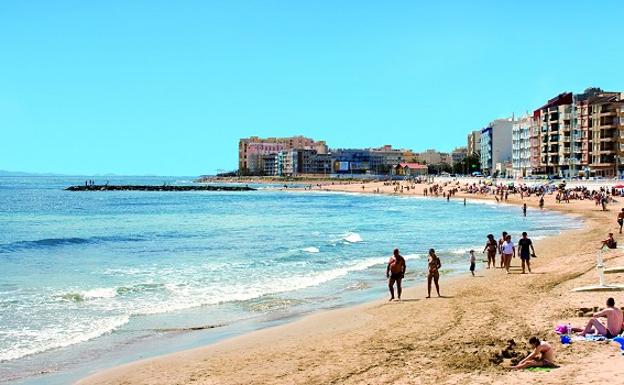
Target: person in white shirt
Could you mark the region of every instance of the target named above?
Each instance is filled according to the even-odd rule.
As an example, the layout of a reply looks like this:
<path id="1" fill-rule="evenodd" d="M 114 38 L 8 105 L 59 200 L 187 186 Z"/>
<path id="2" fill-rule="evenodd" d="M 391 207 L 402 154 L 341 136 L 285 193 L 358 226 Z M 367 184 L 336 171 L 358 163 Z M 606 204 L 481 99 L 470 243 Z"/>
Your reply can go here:
<path id="1" fill-rule="evenodd" d="M 502 251 L 504 260 L 504 267 L 509 275 L 510 264 L 512 257 L 515 258 L 516 251 L 515 246 L 511 239 L 511 235 L 507 235 L 504 242 L 501 246 Z"/>

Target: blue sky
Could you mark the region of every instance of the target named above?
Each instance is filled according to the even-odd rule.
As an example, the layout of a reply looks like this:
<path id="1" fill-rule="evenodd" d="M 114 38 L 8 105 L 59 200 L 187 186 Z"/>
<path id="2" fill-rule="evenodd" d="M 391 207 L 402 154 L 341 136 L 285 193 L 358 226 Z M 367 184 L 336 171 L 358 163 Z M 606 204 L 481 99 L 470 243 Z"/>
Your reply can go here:
<path id="1" fill-rule="evenodd" d="M 305 135 L 326 140 L 331 147 L 363 147 L 387 144 L 417 150 L 434 147 L 445 151 L 464 144 L 467 132 L 484 126 L 490 120 L 533 109 L 562 91 L 580 91 L 592 85 L 611 90 L 624 90 L 624 52 L 621 35 L 624 7 L 622 1 L 511 1 L 507 2 L 459 1 L 213 1 L 6 1 L 0 2 L 0 169 L 79 174 L 102 173 L 178 175 L 195 175 L 236 168 L 238 138 L 252 135 L 267 136 Z"/>

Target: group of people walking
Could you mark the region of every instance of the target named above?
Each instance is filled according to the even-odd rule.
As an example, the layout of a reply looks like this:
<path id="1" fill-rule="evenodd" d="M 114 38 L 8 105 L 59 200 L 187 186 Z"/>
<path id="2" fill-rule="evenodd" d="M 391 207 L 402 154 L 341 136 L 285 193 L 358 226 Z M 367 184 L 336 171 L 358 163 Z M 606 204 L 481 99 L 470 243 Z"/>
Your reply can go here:
<path id="1" fill-rule="evenodd" d="M 497 242 L 492 234 L 488 234 L 486 243 L 483 252 L 487 254 L 487 269 L 496 268 L 496 256 L 500 253 L 500 268 L 505 269 L 508 274 L 510 273 L 511 260 L 516 257 L 516 249 L 522 263 L 522 273 L 525 274 L 527 270 L 531 274 L 531 268 L 530 259 L 536 257 L 533 244 L 526 231 L 522 233 L 522 237 L 518 242 L 517 249 L 512 239 L 511 235 L 504 231 L 500 239 Z M 396 284 L 396 299 L 401 299 L 402 289 L 402 281 L 405 276 L 406 264 L 404 257 L 400 253 L 399 249 L 394 249 L 393 254 L 387 265 L 386 274 L 390 296 L 390 301 L 395 300 L 395 292 L 394 287 Z M 434 249 L 430 249 L 428 254 L 427 271 L 427 298 L 431 297 L 432 284 L 434 285 L 438 296 L 441 296 L 439 284 L 440 270 L 442 264 Z M 473 276 L 476 262 L 474 254 L 474 250 L 470 250 L 470 270 Z"/>
<path id="2" fill-rule="evenodd" d="M 505 269 L 508 274 L 510 273 L 511 260 L 518 254 L 521 260 L 522 272 L 524 275 L 527 270 L 531 274 L 531 259 L 536 257 L 534 247 L 532 241 L 528 236 L 527 232 L 523 232 L 521 238 L 518 242 L 517 248 L 512 239 L 512 236 L 503 230 L 501 237 L 497 242 L 492 234 L 488 234 L 486 243 L 482 253 L 487 253 L 487 269 L 496 268 L 496 256 L 500 254 L 500 268 Z"/>

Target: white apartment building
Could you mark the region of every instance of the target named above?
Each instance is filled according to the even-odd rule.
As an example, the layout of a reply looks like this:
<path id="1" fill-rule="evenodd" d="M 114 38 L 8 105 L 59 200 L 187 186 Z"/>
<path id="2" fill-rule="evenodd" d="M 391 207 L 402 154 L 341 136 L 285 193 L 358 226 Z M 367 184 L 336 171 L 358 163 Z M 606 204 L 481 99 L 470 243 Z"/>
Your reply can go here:
<path id="1" fill-rule="evenodd" d="M 493 121 L 485 128 L 481 130 L 481 150 L 480 159 L 482 172 L 487 175 L 492 175 L 495 170 L 495 166 L 499 163 L 511 162 L 512 154 L 512 134 L 513 118 L 499 119 Z"/>
<path id="2" fill-rule="evenodd" d="M 530 131 L 533 121 L 533 117 L 527 113 L 512 123 L 512 167 L 513 177 L 524 177 L 532 175 L 531 160 Z"/>

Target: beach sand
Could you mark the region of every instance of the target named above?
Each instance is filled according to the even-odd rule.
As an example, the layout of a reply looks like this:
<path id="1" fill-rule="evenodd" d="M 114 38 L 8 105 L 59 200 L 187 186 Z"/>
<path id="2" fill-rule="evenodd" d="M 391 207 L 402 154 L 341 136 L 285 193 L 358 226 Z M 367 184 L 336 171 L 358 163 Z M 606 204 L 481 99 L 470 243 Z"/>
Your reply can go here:
<path id="1" fill-rule="evenodd" d="M 581 230 L 573 230 L 535 242 L 538 258 L 533 260 L 533 274 L 520 275 L 518 257 L 512 261 L 513 274 L 507 275 L 500 269 L 486 269 L 483 263 L 477 265 L 477 276 L 441 277 L 442 298 L 425 299 L 426 291 L 424 284 L 405 281 L 404 301 L 388 303 L 385 299 L 355 307 L 319 312 L 288 324 L 258 331 L 204 347 L 129 364 L 100 372 L 80 381 L 80 385 L 127 384 L 436 384 L 523 384 L 537 383 L 560 384 L 624 383 L 624 359 L 616 345 L 599 342 L 578 342 L 567 346 L 561 345 L 552 330 L 556 324 L 571 322 L 578 327 L 589 319 L 578 316 L 578 308 L 604 307 L 607 296 L 613 296 L 618 306 L 624 305 L 624 293 L 571 293 L 573 287 L 599 283 L 595 267 L 597 250 L 608 231 L 616 232 L 616 241 L 624 242 L 617 233 L 615 218 L 623 203 L 612 204 L 605 213 L 591 201 L 574 201 L 569 204 L 555 205 L 554 196 L 547 196 L 546 208 L 580 216 L 586 223 Z M 525 354 L 529 348 L 526 342 L 532 334 L 543 338 L 555 347 L 559 368 L 548 372 L 510 371 L 495 362 L 512 338 L 517 344 L 514 352 Z M 624 258 L 620 251 L 606 255 L 607 266 L 624 265 Z M 327 186 L 323 188 L 362 193 L 362 184 Z M 391 193 L 394 187 L 381 183 L 366 183 L 364 193 L 380 188 L 382 192 Z M 624 282 L 624 274 L 607 275 L 609 282 Z M 533 198 L 524 200 L 529 206 L 536 207 L 537 201 Z M 423 184 L 410 192 L 422 196 Z M 509 203 L 521 203 L 519 198 L 510 196 Z M 468 195 L 469 199 L 495 199 Z M 461 193 L 451 199 L 463 199 Z"/>

